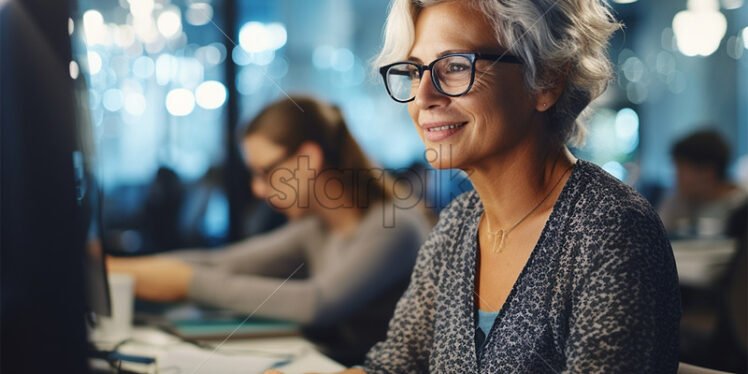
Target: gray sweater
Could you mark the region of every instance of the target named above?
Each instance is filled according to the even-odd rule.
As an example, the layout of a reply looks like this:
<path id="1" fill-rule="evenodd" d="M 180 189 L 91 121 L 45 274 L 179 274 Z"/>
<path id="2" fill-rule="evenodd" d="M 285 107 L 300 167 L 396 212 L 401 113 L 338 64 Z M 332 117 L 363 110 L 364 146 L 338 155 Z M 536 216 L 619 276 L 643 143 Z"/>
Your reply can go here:
<path id="1" fill-rule="evenodd" d="M 418 209 L 394 209 L 391 203 L 373 205 L 362 218 L 357 228 L 345 237 L 330 234 L 317 217 L 307 217 L 294 221 L 272 232 L 244 240 L 215 251 L 195 250 L 177 252 L 173 255 L 194 265 L 194 275 L 189 287 L 188 298 L 199 303 L 261 317 L 269 317 L 307 324 L 334 321 L 349 314 L 370 301 L 411 272 L 418 249 L 425 239 L 432 226 Z M 284 280 L 297 269 L 308 278 Z"/>
<path id="2" fill-rule="evenodd" d="M 636 192 L 593 164 L 580 160 L 563 189 L 531 255 L 487 336 L 482 353 L 477 353 L 474 296 L 477 257 L 477 227 L 483 208 L 480 198 L 474 191 L 463 194 L 442 211 L 438 223 L 419 252 L 410 285 L 398 304 L 385 341 L 378 343 L 368 354 L 365 369 L 368 374 L 399 373 L 555 373 L 675 373 L 677 369 L 680 309 L 679 288 L 673 255 L 662 224 L 652 207 Z"/>

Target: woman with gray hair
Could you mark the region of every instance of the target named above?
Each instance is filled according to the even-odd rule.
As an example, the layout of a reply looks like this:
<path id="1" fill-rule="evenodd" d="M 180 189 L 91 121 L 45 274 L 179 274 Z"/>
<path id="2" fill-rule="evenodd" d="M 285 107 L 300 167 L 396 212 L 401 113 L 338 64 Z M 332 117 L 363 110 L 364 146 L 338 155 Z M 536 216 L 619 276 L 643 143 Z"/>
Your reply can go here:
<path id="1" fill-rule="evenodd" d="M 606 55 L 608 38 L 619 26 L 601 0 L 486 0 L 434 1 L 394 0 L 386 25 L 384 46 L 377 60 L 390 97 L 405 104 L 431 156 L 429 161 L 435 168 L 459 168 L 467 172 L 476 189 L 457 198 L 440 213 L 439 221 L 420 250 L 410 285 L 399 302 L 386 339 L 372 348 L 364 365 L 347 373 L 675 373 L 677 369 L 680 309 L 679 287 L 672 251 L 656 212 L 641 196 L 594 164 L 574 158 L 565 144 L 583 138 L 584 131 L 577 119 L 581 111 L 606 88 L 612 69 Z"/>

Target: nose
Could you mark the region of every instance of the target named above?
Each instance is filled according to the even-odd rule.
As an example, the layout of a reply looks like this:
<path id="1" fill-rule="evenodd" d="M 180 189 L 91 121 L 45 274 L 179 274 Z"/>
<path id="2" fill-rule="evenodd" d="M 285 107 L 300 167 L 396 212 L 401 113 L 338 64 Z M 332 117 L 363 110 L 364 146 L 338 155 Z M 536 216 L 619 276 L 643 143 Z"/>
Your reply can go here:
<path id="1" fill-rule="evenodd" d="M 450 97 L 442 94 L 437 90 L 432 80 L 432 72 L 428 70 L 424 70 L 424 71 L 416 91 L 414 102 L 417 107 L 421 109 L 425 109 L 447 105 L 451 99 Z"/>

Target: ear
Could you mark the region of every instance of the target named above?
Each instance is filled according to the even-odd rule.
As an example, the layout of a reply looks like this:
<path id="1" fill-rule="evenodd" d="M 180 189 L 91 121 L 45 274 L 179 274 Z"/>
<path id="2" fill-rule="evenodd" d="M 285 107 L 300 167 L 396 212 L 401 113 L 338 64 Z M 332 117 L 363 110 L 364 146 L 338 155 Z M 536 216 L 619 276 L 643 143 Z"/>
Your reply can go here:
<path id="1" fill-rule="evenodd" d="M 299 147 L 297 154 L 300 156 L 305 156 L 309 158 L 310 167 L 319 172 L 323 167 L 325 163 L 324 157 L 324 153 L 321 147 L 318 143 L 311 141 L 304 141 Z"/>
<path id="2" fill-rule="evenodd" d="M 559 99 L 565 88 L 570 65 L 568 63 L 563 69 L 559 70 L 553 71 L 550 79 L 551 83 L 550 87 L 542 90 L 536 94 L 536 110 L 539 112 L 544 112 L 551 108 Z"/>

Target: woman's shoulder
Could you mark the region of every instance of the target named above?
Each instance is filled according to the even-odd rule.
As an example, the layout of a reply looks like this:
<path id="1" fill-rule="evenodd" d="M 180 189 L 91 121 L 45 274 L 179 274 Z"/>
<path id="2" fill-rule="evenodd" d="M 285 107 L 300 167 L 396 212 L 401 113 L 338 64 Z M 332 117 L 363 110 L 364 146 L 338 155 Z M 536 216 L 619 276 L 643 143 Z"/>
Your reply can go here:
<path id="1" fill-rule="evenodd" d="M 578 174 L 566 198 L 565 204 L 567 208 L 563 217 L 567 230 L 562 230 L 564 239 L 581 261 L 586 258 L 591 264 L 602 258 L 623 260 L 630 259 L 645 260 L 653 263 L 670 262 L 672 254 L 664 226 L 655 210 L 648 201 L 632 188 L 606 172 L 598 166 L 580 159 Z"/>
<path id="2" fill-rule="evenodd" d="M 473 212 L 478 208 L 482 207 L 480 198 L 478 194 L 475 190 L 470 190 L 460 194 L 456 197 L 441 210 L 439 216 L 439 220 L 446 219 L 458 219 Z"/>
<path id="3" fill-rule="evenodd" d="M 398 204 L 397 202 L 389 200 L 369 207 L 364 216 L 361 222 L 361 228 L 366 231 L 374 233 L 377 235 L 391 235 L 395 232 L 400 232 L 419 237 L 425 237 L 431 229 L 432 225 L 426 211 L 417 203 L 409 202 Z"/>
<path id="4" fill-rule="evenodd" d="M 570 191 L 566 196 L 573 200 L 573 205 L 569 213 L 585 220 L 588 224 L 610 228 L 638 222 L 649 224 L 661 223 L 655 210 L 647 200 L 633 188 L 619 180 L 598 166 L 588 161 L 578 160 L 578 174 L 570 186 Z"/>
<path id="5" fill-rule="evenodd" d="M 305 233 L 316 232 L 320 232 L 324 231 L 324 224 L 322 220 L 319 216 L 312 214 L 309 214 L 296 218 L 288 220 L 287 224 L 282 226 L 277 229 L 278 231 L 283 230 L 290 232 L 301 232 Z"/>
<path id="6" fill-rule="evenodd" d="M 438 220 L 434 230 L 443 234 L 448 234 L 457 230 L 471 221 L 468 219 L 477 214 L 482 208 L 482 204 L 478 194 L 475 190 L 471 190 L 462 193 L 456 197 L 439 212 Z"/>

